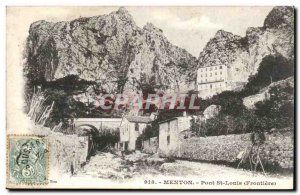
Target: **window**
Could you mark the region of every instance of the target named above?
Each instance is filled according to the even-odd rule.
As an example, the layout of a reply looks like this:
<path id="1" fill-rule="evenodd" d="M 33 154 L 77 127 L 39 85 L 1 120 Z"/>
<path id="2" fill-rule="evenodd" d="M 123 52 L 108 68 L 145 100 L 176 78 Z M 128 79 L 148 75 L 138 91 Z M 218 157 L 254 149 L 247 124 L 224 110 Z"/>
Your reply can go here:
<path id="1" fill-rule="evenodd" d="M 171 144 L 170 143 L 170 135 L 168 135 L 167 138 L 167 145 Z"/>
<path id="2" fill-rule="evenodd" d="M 210 88 L 212 89 L 212 84 L 210 84 Z"/>
<path id="3" fill-rule="evenodd" d="M 222 72 L 219 73 L 222 75 Z"/>
<path id="4" fill-rule="evenodd" d="M 217 67 L 215 67 L 215 70 L 217 70 Z"/>
<path id="5" fill-rule="evenodd" d="M 139 130 L 139 126 L 138 123 L 135 123 L 135 131 L 138 131 Z"/>
<path id="6" fill-rule="evenodd" d="M 215 72 L 215 75 L 217 75 L 217 72 Z"/>
<path id="7" fill-rule="evenodd" d="M 222 66 L 218 67 L 221 69 L 222 69 Z"/>

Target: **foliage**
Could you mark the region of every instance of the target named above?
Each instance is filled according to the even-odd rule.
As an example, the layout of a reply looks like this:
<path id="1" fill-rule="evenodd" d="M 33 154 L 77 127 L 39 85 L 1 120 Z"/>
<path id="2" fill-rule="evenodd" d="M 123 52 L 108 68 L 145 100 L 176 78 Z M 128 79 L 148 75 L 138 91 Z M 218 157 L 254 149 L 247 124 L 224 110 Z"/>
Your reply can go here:
<path id="1" fill-rule="evenodd" d="M 214 136 L 221 135 L 225 132 L 227 131 L 227 126 L 224 120 L 222 120 L 222 117 L 215 117 L 217 118 L 208 119 L 205 123 L 201 123 L 200 129 L 204 129 L 201 131 L 205 133 L 203 134 L 206 136 Z"/>
<path id="2" fill-rule="evenodd" d="M 272 82 L 282 80 L 294 75 L 294 63 L 292 60 L 288 60 L 282 56 L 278 55 L 274 56 L 270 55 L 265 57 L 264 57 L 261 63 L 260 64 L 257 74 L 250 76 L 249 80 L 244 89 L 241 93 L 241 95 L 245 97 L 246 96 L 254 94 L 259 92 L 260 89 L 267 86 Z"/>
<path id="3" fill-rule="evenodd" d="M 270 55 L 263 58 L 263 59 L 256 74 L 250 77 L 248 82 L 242 91 L 225 91 L 210 98 L 205 100 L 200 100 L 200 110 L 203 112 L 209 105 L 220 105 L 222 108 L 219 116 L 215 118 L 207 120 L 206 122 L 200 121 L 194 121 L 191 128 L 197 136 L 206 136 L 227 134 L 234 133 L 234 134 L 252 132 L 263 132 L 268 131 L 272 128 L 277 128 L 290 127 L 294 125 L 294 89 L 290 86 L 284 86 L 272 87 L 270 90 L 270 99 L 263 102 L 257 102 L 255 111 L 247 110 L 243 103 L 243 99 L 244 97 L 258 93 L 261 89 L 269 85 L 270 83 L 288 78 L 294 74 L 294 65 L 293 61 L 285 59 L 283 56 L 279 55 L 274 56 Z"/>
<path id="4" fill-rule="evenodd" d="M 290 127 L 294 126 L 294 95 L 293 88 L 289 86 L 281 87 L 275 86 L 277 87 L 272 87 L 270 90 L 270 99 L 263 102 L 258 102 L 255 106 L 257 107 L 256 108 L 255 112 L 258 117 L 263 117 L 268 119 L 269 121 L 270 126 L 267 127 L 270 128 L 279 128 Z"/>
<path id="5" fill-rule="evenodd" d="M 153 121 L 151 125 L 147 125 L 142 135 L 141 136 L 143 137 L 140 137 L 144 140 L 150 139 L 151 137 L 155 137 L 159 136 L 159 125 L 157 120 L 156 120 L 154 121 Z"/>
<path id="6" fill-rule="evenodd" d="M 191 130 L 196 134 L 194 135 L 202 137 L 205 136 L 214 136 L 232 134 L 241 134 L 253 132 L 268 132 L 272 128 L 277 128 L 290 126 L 293 123 L 289 124 L 282 121 L 282 117 L 276 118 L 276 120 L 266 116 L 260 116 L 256 115 L 254 111 L 247 110 L 243 110 L 239 117 L 234 117 L 231 115 L 219 115 L 219 116 L 205 121 L 203 120 L 197 120 L 192 123 Z M 278 125 L 278 122 L 281 122 L 280 125 Z"/>
<path id="7" fill-rule="evenodd" d="M 103 89 L 96 84 L 96 83 L 92 81 L 88 81 L 81 79 L 75 75 L 70 75 L 63 78 L 52 81 L 46 81 L 45 78 L 28 78 L 26 86 L 26 91 L 27 96 L 32 96 L 33 92 L 32 87 L 37 84 L 46 91 L 45 95 L 48 97 L 45 101 L 45 104 L 50 105 L 53 101 L 55 104 L 48 120 L 45 126 L 53 126 L 59 123 L 63 123 L 63 128 L 67 128 L 67 121 L 69 118 L 88 117 L 107 117 L 111 114 L 103 111 L 96 108 L 94 104 L 86 104 L 74 100 L 73 95 L 86 92 L 87 88 L 91 86 L 94 88 L 95 93 L 104 93 Z"/>
<path id="8" fill-rule="evenodd" d="M 92 138 L 97 150 L 101 150 L 100 151 L 108 147 L 112 146 L 119 141 L 119 131 L 117 131 L 113 129 L 103 129 L 98 132 L 95 132 L 92 136 Z"/>
<path id="9" fill-rule="evenodd" d="M 219 105 L 222 107 L 221 112 L 222 114 L 226 115 L 239 116 L 241 112 L 246 109 L 243 103 L 242 97 L 239 94 L 239 92 L 231 91 L 225 91 L 221 93 L 213 96 L 213 97 L 207 100 L 202 100 L 201 107 L 202 110 L 204 111 L 208 106 L 213 104 L 215 105 Z"/>
<path id="10" fill-rule="evenodd" d="M 47 120 L 48 120 L 51 113 L 53 111 L 54 101 L 51 102 L 53 103 L 47 104 L 46 99 L 47 101 L 47 96 L 45 95 L 45 91 L 41 91 L 43 90 L 39 87 L 36 89 L 35 87 L 32 95 L 27 101 L 27 116 L 37 124 L 44 126 Z"/>

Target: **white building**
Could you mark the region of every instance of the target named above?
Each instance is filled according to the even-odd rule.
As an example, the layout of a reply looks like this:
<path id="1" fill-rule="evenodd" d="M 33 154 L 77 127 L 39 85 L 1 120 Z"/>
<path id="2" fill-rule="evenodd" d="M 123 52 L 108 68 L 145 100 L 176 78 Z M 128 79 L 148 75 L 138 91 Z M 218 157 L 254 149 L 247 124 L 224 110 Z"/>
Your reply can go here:
<path id="1" fill-rule="evenodd" d="M 214 95 L 223 91 L 227 90 L 227 66 L 223 65 L 219 65 L 215 66 L 212 66 L 199 68 L 197 72 L 197 89 L 199 92 L 199 97 L 206 98 L 210 97 Z"/>
<path id="2" fill-rule="evenodd" d="M 181 117 L 177 117 L 166 120 L 159 123 L 159 147 L 160 155 L 167 155 L 173 152 L 176 152 L 180 143 L 180 133 L 184 131 L 188 131 L 190 130 L 192 117 L 188 116 L 185 116 Z"/>
<path id="3" fill-rule="evenodd" d="M 123 124 L 125 124 L 125 128 L 120 128 L 120 134 L 119 147 L 118 145 L 119 150 L 126 151 L 142 150 L 142 142 L 139 142 L 138 137 L 142 134 L 143 134 L 146 128 L 148 124 L 149 126 L 154 119 L 152 117 L 148 116 L 131 116 L 124 118 Z"/>

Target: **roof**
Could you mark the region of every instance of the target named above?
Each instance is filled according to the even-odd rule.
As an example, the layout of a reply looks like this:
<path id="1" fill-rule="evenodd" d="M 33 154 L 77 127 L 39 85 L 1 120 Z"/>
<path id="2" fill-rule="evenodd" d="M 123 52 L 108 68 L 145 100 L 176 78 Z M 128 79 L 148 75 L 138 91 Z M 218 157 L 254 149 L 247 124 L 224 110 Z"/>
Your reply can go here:
<path id="1" fill-rule="evenodd" d="M 126 117 L 126 118 L 129 122 L 144 123 L 149 123 L 153 120 L 149 117 L 147 116 L 129 116 L 131 117 Z"/>
<path id="2" fill-rule="evenodd" d="M 120 118 L 76 118 L 75 117 L 74 122 L 118 122 L 122 120 L 121 116 Z"/>
<path id="3" fill-rule="evenodd" d="M 175 120 L 186 119 L 192 119 L 191 116 L 179 116 L 177 117 L 170 118 L 159 122 L 157 123 L 160 124 Z"/>
<path id="4" fill-rule="evenodd" d="M 174 120 L 178 120 L 178 117 L 175 117 L 171 118 L 158 122 L 158 124 L 160 124 Z"/>

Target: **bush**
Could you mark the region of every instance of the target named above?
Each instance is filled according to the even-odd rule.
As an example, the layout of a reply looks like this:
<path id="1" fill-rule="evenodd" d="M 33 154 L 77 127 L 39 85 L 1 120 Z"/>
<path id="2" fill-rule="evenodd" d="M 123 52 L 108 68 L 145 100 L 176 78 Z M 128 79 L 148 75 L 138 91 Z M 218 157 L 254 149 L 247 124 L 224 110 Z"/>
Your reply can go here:
<path id="1" fill-rule="evenodd" d="M 276 87 L 272 87 L 270 90 L 270 94 L 271 96 L 269 100 L 266 100 L 262 102 L 259 102 L 255 105 L 256 107 L 255 113 L 258 117 L 263 118 L 268 121 L 268 128 L 276 128 L 293 127 L 294 125 L 294 93 L 290 86 L 281 87 L 277 86 Z"/>
<path id="2" fill-rule="evenodd" d="M 270 55 L 265 57 L 264 57 L 261 63 L 260 64 L 258 71 L 255 75 L 250 77 L 247 84 L 244 89 L 241 93 L 241 95 L 245 97 L 259 92 L 260 89 L 267 86 L 272 82 L 282 80 L 294 75 L 294 64 L 293 60 L 288 60 L 282 56 L 278 55 L 274 56 Z"/>

